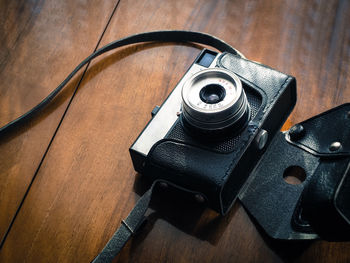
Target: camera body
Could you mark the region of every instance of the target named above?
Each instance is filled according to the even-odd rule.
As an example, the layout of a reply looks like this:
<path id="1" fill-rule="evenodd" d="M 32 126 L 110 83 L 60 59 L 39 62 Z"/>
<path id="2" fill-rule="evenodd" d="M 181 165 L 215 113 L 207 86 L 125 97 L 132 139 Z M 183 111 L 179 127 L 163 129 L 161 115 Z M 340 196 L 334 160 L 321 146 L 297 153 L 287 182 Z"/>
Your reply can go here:
<path id="1" fill-rule="evenodd" d="M 152 118 L 130 148 L 130 154 L 136 171 L 147 176 L 152 181 L 159 179 L 165 180 L 182 189 L 200 195 L 210 207 L 222 214 L 226 213 L 233 204 L 271 140 L 280 129 L 292 110 L 296 102 L 296 81 L 294 77 L 287 75 L 263 65 L 229 53 L 218 53 L 210 50 L 204 49 L 199 55 L 168 97 L 160 107 L 156 107 L 152 112 Z"/>

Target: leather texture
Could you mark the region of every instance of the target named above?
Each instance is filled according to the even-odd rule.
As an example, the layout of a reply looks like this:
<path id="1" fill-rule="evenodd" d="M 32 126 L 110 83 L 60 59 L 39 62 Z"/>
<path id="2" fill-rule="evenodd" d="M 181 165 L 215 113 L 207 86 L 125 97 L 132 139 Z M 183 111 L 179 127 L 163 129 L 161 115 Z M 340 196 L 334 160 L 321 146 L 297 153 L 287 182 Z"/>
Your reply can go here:
<path id="1" fill-rule="evenodd" d="M 309 151 L 315 155 L 322 156 L 350 156 L 350 142 L 349 138 L 350 122 L 349 111 L 350 113 L 350 104 L 345 104 L 300 123 L 299 125 L 303 126 L 305 133 L 304 135 L 296 140 L 289 138 L 289 142 L 308 151 Z M 335 142 L 340 142 L 341 145 L 338 151 L 331 150 L 331 145 Z"/>
<path id="2" fill-rule="evenodd" d="M 231 152 L 220 153 L 207 147 L 206 142 L 192 135 L 191 141 L 178 139 L 171 136 L 167 136 L 153 146 L 148 155 L 144 174 L 153 180 L 164 179 L 192 191 L 198 191 L 204 196 L 210 207 L 222 214 L 226 213 L 232 205 L 242 187 L 246 181 L 252 169 L 263 153 L 256 148 L 253 140 L 262 127 L 266 129 L 271 137 L 279 130 L 295 104 L 296 98 L 296 84 L 294 78 L 265 66 L 236 56 L 228 53 L 223 53 L 217 63 L 218 67 L 223 67 L 237 74 L 244 83 L 261 95 L 262 101 L 259 111 L 242 132 L 236 142 L 237 146 Z"/>
<path id="3" fill-rule="evenodd" d="M 293 228 L 292 219 L 300 197 L 306 184 L 307 184 L 319 163 L 319 158 L 294 146 L 289 144 L 285 139 L 285 133 L 279 132 L 275 137 L 256 168 L 253 172 L 246 188 L 242 190 L 239 197 L 244 207 L 249 213 L 262 227 L 269 236 L 275 239 L 289 240 L 298 239 L 314 239 L 318 237 L 314 232 L 304 231 L 299 231 Z M 306 173 L 306 179 L 302 184 L 296 185 L 289 184 L 284 180 L 283 176 L 287 167 L 301 167 Z"/>
<path id="4" fill-rule="evenodd" d="M 289 81 L 288 77 L 284 74 L 265 65 L 242 58 L 240 58 L 232 54 L 228 53 L 223 53 L 217 62 L 218 66 L 233 71 L 242 78 L 248 80 L 253 83 L 257 86 L 262 88 L 264 93 L 266 93 L 267 103 L 265 110 L 266 111 L 273 105 L 276 99 L 283 90 L 279 87 L 283 86 L 285 82 Z"/>
<path id="5" fill-rule="evenodd" d="M 323 239 L 333 241 L 350 240 L 350 225 L 344 216 L 338 212 L 340 211 L 336 208 L 336 192 L 342 180 L 348 180 L 349 174 L 346 172 L 350 164 L 350 158 L 340 158 L 336 160 L 332 159 L 321 161 L 309 183 L 305 188 L 301 197 L 300 205 L 302 208 L 303 217 L 307 220 L 315 232 Z M 344 186 L 340 188 L 343 190 L 343 196 L 337 200 L 338 204 L 337 205 L 343 211 L 349 211 L 350 205 L 349 198 L 347 201 L 344 197 L 349 195 L 349 188 Z"/>
<path id="6" fill-rule="evenodd" d="M 320 235 L 323 239 L 332 240 L 350 240 L 350 185 L 349 181 L 350 157 L 350 120 L 349 116 L 350 108 L 350 104 L 344 104 L 312 118 L 300 123 L 305 129 L 305 134 L 296 140 L 292 140 L 287 136 L 290 143 L 302 149 L 320 157 L 320 164 L 314 174 L 310 181 L 304 190 L 299 204 L 302 209 L 303 217 L 308 220 L 314 231 Z M 333 150 L 331 146 L 335 142 L 339 143 L 339 147 Z"/>
<path id="7" fill-rule="evenodd" d="M 162 140 L 156 144 L 148 158 L 149 174 L 153 175 L 180 185 L 185 188 L 195 191 L 201 192 L 209 204 L 213 206 L 217 205 L 220 201 L 218 193 L 223 182 L 224 177 L 217 176 L 219 171 L 225 173 L 228 171 L 222 171 L 225 167 L 227 170 L 232 160 L 231 160 L 229 155 L 213 152 L 190 145 L 171 140 Z"/>
<path id="8" fill-rule="evenodd" d="M 350 165 L 348 165 L 347 171 L 345 176 L 344 176 L 339 184 L 335 194 L 334 200 L 334 204 L 337 211 L 348 224 L 350 224 L 350 204 L 349 206 L 350 198 Z"/>
<path id="9" fill-rule="evenodd" d="M 247 186 L 240 194 L 240 200 L 248 211 L 263 228 L 269 236 L 276 239 L 291 240 L 300 240 L 320 238 L 333 241 L 344 240 L 350 240 L 350 157 L 345 153 L 350 140 L 350 128 L 348 116 L 350 104 L 344 104 L 298 124 L 297 129 L 292 128 L 287 132 L 277 134 L 254 171 Z M 301 184 L 295 185 L 289 184 L 282 179 L 287 169 L 294 166 L 305 170 L 306 179 Z M 337 141 L 345 147 L 336 152 L 328 150 L 332 141 Z M 294 136 L 292 142 L 289 134 L 292 130 L 302 132 L 300 136 Z"/>

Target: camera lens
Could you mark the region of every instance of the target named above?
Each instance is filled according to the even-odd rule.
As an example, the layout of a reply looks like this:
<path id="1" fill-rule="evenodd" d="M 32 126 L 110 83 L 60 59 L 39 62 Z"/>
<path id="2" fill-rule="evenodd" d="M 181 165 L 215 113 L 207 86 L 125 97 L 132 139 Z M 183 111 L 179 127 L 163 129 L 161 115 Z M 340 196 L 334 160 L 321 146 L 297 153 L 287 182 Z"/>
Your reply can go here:
<path id="1" fill-rule="evenodd" d="M 209 84 L 201 89 L 200 92 L 200 99 L 204 102 L 208 104 L 214 104 L 219 102 L 223 100 L 226 94 L 225 90 L 221 85 L 215 84 Z"/>
<path id="2" fill-rule="evenodd" d="M 182 90 L 182 104 L 183 120 L 186 127 L 192 128 L 196 131 L 202 132 L 204 134 L 212 134 L 215 132 L 221 132 L 232 128 L 238 131 L 247 123 L 250 117 L 250 108 L 240 80 L 235 74 L 227 70 L 219 68 L 209 68 L 201 71 L 193 75 L 185 81 Z"/>

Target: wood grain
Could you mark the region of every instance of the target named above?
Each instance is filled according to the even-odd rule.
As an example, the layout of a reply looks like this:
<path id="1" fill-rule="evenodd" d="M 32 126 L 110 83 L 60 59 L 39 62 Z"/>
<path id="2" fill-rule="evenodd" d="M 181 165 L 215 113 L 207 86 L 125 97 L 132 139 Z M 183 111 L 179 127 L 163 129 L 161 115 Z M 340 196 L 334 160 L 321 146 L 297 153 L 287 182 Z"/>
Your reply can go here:
<path id="1" fill-rule="evenodd" d="M 176 84 L 198 53 L 198 47 L 193 45 L 145 44 L 121 49 L 96 60 L 89 69 L 38 172 L 37 176 L 0 253 L 0 262 L 89 262 L 96 256 L 131 209 L 147 186 L 144 180 L 134 172 L 127 150 L 149 119 L 151 110 L 162 102 Z M 350 3 L 343 1 L 202 1 L 193 2 L 182 0 L 176 1 L 121 1 L 102 40 L 102 44 L 133 33 L 161 29 L 180 29 L 204 31 L 219 37 L 234 45 L 250 59 L 258 61 L 297 77 L 298 82 L 298 103 L 284 128 L 339 104 L 350 101 L 350 90 L 345 86 L 349 82 L 350 48 Z M 149 212 L 150 220 L 141 233 L 129 242 L 114 262 L 350 262 L 350 243 L 331 243 L 323 241 L 308 243 L 283 243 L 270 240 L 251 220 L 242 207 L 237 203 L 227 216 L 221 217 L 212 211 L 198 206 L 190 196 L 175 198 L 174 194 L 163 189 L 157 196 Z"/>
<path id="2" fill-rule="evenodd" d="M 107 2 L 98 9 L 94 8 L 98 5 L 99 1 L 0 1 L 0 39 L 1 43 L 0 52 L 0 126 L 4 125 L 27 111 L 36 105 L 56 87 L 80 61 L 93 51 L 116 3 Z M 59 123 L 81 75 L 76 77 L 58 97 L 40 114 L 24 125 L 1 137 L 0 145 L 0 243 L 3 238 L 39 165 Z M 96 18 L 93 22 L 90 17 Z"/>

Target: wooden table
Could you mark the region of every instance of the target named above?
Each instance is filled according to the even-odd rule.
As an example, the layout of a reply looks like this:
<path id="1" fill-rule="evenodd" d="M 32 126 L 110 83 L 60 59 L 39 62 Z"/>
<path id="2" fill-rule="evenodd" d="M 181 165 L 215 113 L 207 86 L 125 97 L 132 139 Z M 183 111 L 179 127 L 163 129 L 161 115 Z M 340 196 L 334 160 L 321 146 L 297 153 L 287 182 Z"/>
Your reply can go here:
<path id="1" fill-rule="evenodd" d="M 0 236 L 2 243 L 0 262 L 90 262 L 102 248 L 132 208 L 145 188 L 133 169 L 128 152 L 129 147 L 150 118 L 150 111 L 164 100 L 199 52 L 199 46 L 169 43 L 137 45 L 111 52 L 94 61 L 80 72 L 48 107 L 24 125 L 0 139 Z M 122 37 L 139 32 L 163 29 L 180 29 L 208 32 L 235 46 L 249 58 L 295 76 L 298 82 L 298 102 L 284 128 L 338 105 L 350 101 L 350 90 L 347 86 L 350 80 L 350 2 L 345 0 L 279 1 L 227 0 L 190 1 L 186 0 L 168 1 L 157 0 L 121 1 L 54 1 L 18 1 L 0 0 L 0 125 L 2 126 L 33 107 L 53 90 L 81 60 L 97 48 Z M 141 232 L 130 241 L 115 261 L 122 262 L 350 262 L 350 243 L 333 243 L 318 241 L 305 244 L 273 242 L 254 224 L 239 203 L 223 218 L 210 210 L 199 209 L 197 204 L 190 200 L 176 201 L 165 193 L 159 195 L 149 212 L 150 221 Z"/>

